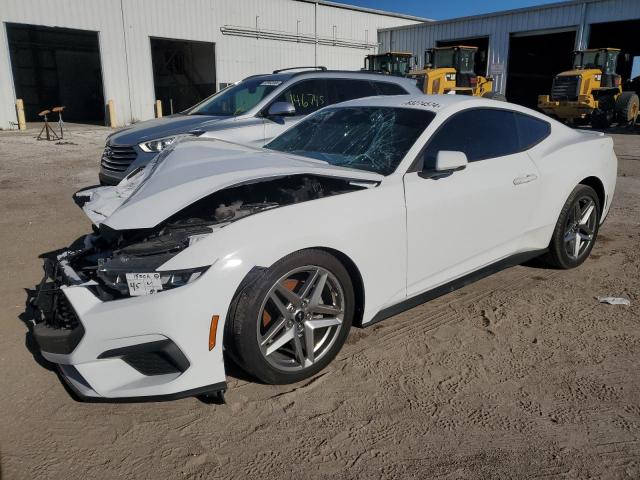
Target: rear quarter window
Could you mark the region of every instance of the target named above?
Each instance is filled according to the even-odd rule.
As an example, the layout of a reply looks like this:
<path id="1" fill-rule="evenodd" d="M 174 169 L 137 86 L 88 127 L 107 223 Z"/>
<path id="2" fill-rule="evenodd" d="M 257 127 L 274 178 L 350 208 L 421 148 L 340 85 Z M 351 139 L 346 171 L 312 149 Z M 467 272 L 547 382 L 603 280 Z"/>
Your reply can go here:
<path id="1" fill-rule="evenodd" d="M 550 135 L 551 127 L 549 123 L 543 120 L 524 114 L 518 112 L 514 112 L 516 126 L 521 150 L 527 150 L 538 144 Z"/>

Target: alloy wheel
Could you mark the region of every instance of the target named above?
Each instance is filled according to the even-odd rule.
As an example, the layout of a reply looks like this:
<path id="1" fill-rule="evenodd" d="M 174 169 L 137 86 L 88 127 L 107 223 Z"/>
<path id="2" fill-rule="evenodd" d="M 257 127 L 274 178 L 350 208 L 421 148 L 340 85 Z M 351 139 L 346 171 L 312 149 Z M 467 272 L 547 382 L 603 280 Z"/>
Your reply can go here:
<path id="1" fill-rule="evenodd" d="M 564 236 L 564 247 L 567 254 L 572 260 L 576 260 L 581 257 L 584 252 L 586 252 L 593 241 L 597 225 L 597 209 L 594 200 L 588 196 L 580 196 L 574 203 L 567 217 Z"/>
<path id="2" fill-rule="evenodd" d="M 343 324 L 345 309 L 344 291 L 336 277 L 330 271 L 318 266 L 304 266 L 293 270 L 284 275 L 271 287 L 262 303 L 258 316 L 257 338 L 261 353 L 270 364 L 280 370 L 290 371 L 308 368 L 323 357 L 332 347 L 339 335 Z"/>

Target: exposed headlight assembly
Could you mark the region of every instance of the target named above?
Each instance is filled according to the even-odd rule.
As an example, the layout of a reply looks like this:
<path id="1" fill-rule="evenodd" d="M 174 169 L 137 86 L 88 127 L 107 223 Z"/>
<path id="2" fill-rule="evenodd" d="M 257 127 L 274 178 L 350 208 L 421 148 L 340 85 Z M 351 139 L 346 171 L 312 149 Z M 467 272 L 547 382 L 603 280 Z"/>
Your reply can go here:
<path id="1" fill-rule="evenodd" d="M 198 279 L 210 267 L 208 266 L 182 270 L 166 271 L 158 271 L 147 269 L 142 265 L 130 266 L 133 268 L 125 268 L 121 265 L 103 265 L 98 268 L 98 277 L 110 288 L 118 291 L 120 295 L 127 296 L 139 296 L 152 294 L 186 285 Z"/>
<path id="2" fill-rule="evenodd" d="M 112 256 L 97 259 L 97 276 L 102 282 L 107 291 L 111 290 L 115 297 L 148 295 L 186 285 L 195 281 L 207 270 L 209 266 L 178 270 L 164 271 L 157 270 L 165 263 L 193 243 L 200 240 L 212 232 L 209 228 L 193 227 L 185 229 L 178 229 L 157 237 L 133 244 L 113 252 Z"/>

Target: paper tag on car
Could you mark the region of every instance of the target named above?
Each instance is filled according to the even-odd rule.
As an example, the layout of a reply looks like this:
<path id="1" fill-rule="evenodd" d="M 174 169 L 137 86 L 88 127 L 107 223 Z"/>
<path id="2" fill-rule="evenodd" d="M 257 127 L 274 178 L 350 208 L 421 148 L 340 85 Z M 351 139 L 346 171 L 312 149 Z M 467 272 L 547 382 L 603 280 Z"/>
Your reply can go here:
<path id="1" fill-rule="evenodd" d="M 150 295 L 162 290 L 162 285 L 160 273 L 151 272 L 149 273 L 126 273 L 126 278 L 129 290 L 130 296 L 135 296 Z"/>

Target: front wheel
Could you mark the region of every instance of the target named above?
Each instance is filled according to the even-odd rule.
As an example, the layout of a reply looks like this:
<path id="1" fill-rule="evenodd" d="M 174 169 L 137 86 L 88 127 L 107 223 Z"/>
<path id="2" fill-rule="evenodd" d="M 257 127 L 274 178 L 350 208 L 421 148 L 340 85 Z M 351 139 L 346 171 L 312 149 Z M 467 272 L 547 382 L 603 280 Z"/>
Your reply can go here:
<path id="1" fill-rule="evenodd" d="M 580 184 L 574 188 L 562 209 L 555 228 L 549 247 L 549 252 L 545 258 L 548 263 L 557 268 L 568 269 L 576 267 L 583 263 L 589 255 L 593 247 L 598 231 L 601 208 L 598 196 L 592 188 L 586 185 Z"/>
<path id="2" fill-rule="evenodd" d="M 241 367 L 265 383 L 282 384 L 297 382 L 313 375 L 330 363 L 343 346 L 352 323 L 355 305 L 355 297 L 349 274 L 341 262 L 325 251 L 310 249 L 291 254 L 248 281 L 240 289 L 233 301 L 229 316 L 226 342 Z"/>

